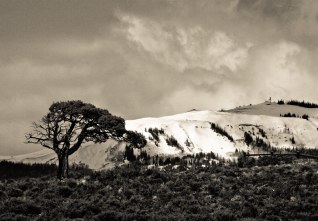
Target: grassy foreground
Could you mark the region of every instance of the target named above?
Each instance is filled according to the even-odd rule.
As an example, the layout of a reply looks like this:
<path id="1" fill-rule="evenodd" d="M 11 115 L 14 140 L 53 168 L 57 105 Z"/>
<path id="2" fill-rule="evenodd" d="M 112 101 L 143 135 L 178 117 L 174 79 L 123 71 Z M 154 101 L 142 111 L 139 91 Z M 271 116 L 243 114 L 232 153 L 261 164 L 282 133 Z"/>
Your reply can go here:
<path id="1" fill-rule="evenodd" d="M 164 170 L 154 169 L 146 169 L 137 165 L 133 165 L 104 172 L 80 171 L 76 169 L 71 178 L 63 181 L 56 180 L 53 174 L 34 178 L 26 177 L 11 179 L 7 177 L 1 176 L 0 187 L 0 220 L 130 220 L 216 220 L 220 221 L 237 220 L 318 220 L 318 163 L 313 162 L 304 164 L 294 164 L 272 165 L 259 167 L 241 168 L 234 166 L 215 166 L 203 168 L 176 168 L 168 167 Z"/>

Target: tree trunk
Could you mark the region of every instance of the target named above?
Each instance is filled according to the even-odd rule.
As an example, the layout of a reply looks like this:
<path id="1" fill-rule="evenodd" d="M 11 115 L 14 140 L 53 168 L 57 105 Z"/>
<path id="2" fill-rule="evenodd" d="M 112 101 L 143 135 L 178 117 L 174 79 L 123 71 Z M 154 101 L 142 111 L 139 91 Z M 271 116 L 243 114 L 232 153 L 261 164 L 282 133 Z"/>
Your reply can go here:
<path id="1" fill-rule="evenodd" d="M 57 174 L 57 178 L 61 180 L 63 178 L 64 164 L 64 158 L 62 154 L 58 154 L 58 165 Z"/>
<path id="2" fill-rule="evenodd" d="M 68 178 L 69 165 L 68 162 L 68 154 L 64 152 L 60 154 L 58 154 L 58 163 L 57 178 L 61 180 L 61 179 L 66 178 Z"/>
<path id="3" fill-rule="evenodd" d="M 64 158 L 64 163 L 63 174 L 64 178 L 68 178 L 69 172 L 69 166 L 68 157 L 69 157 L 68 153 L 68 149 L 67 147 Z"/>

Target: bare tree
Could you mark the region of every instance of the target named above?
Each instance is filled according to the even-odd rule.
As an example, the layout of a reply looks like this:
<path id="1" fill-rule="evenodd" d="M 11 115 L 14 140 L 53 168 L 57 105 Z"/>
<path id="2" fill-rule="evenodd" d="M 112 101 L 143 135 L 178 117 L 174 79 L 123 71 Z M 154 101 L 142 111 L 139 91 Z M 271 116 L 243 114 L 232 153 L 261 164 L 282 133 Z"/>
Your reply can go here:
<path id="1" fill-rule="evenodd" d="M 38 123 L 34 122 L 33 125 L 33 131 L 26 134 L 26 143 L 40 144 L 44 147 L 52 150 L 57 154 L 58 162 L 58 168 L 57 175 L 59 179 L 61 179 L 68 176 L 69 165 L 68 158 L 80 148 L 83 143 L 91 141 L 97 143 L 105 142 L 110 138 L 120 141 L 125 141 L 136 147 L 141 148 L 146 145 L 146 141 L 143 135 L 139 133 L 125 130 L 125 122 L 123 118 L 112 115 L 107 110 L 98 108 L 91 104 L 85 103 L 81 101 L 67 101 L 65 102 L 55 102 L 50 106 L 49 111 Z"/>

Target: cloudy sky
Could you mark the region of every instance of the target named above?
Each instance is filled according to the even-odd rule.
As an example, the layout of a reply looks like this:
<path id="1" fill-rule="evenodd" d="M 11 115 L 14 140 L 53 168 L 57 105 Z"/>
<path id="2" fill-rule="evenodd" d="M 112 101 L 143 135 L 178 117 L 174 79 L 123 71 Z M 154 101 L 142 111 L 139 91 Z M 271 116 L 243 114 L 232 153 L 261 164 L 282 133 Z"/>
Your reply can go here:
<path id="1" fill-rule="evenodd" d="M 30 122 L 39 120 L 47 111 L 52 102 L 57 101 L 79 99 L 107 109 L 114 114 L 130 119 L 152 116 L 160 116 L 183 112 L 192 109 L 215 109 L 228 108 L 251 103 L 259 103 L 270 97 L 288 99 L 292 98 L 318 102 L 316 85 L 318 81 L 318 0 L 246 0 L 220 1 L 204 0 L 107 0 L 103 1 L 69 0 L 1 0 L 0 5 L 0 75 L 1 79 L 0 96 L 0 155 L 25 154 L 42 148 L 24 144 L 24 133 L 30 130 Z"/>

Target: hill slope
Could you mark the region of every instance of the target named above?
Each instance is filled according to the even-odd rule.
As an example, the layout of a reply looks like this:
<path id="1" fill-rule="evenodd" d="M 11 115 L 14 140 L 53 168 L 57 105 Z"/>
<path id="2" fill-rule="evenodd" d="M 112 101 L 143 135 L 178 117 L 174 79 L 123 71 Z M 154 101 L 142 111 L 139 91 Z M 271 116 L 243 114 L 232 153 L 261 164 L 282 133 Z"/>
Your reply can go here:
<path id="1" fill-rule="evenodd" d="M 313 148 L 318 147 L 318 108 L 310 109 L 288 105 L 266 104 L 266 103 L 261 104 L 238 108 L 223 112 L 207 111 L 193 111 L 175 115 L 157 118 L 145 118 L 126 121 L 126 129 L 142 132 L 149 141 L 144 149 L 151 155 L 184 155 L 202 152 L 213 152 L 221 157 L 228 158 L 235 157 L 235 150 L 243 150 L 252 152 L 257 150 L 247 146 L 244 141 L 244 132 L 249 133 L 255 142 L 257 136 L 265 143 L 280 148 L 304 147 L 309 148 Z M 87 164 L 91 169 L 102 169 L 111 167 L 123 163 L 123 152 L 125 148 L 125 143 L 118 143 L 112 140 L 108 140 L 105 144 L 87 144 L 82 147 L 74 154 L 70 157 L 70 162 Z M 56 162 L 55 154 L 48 150 L 43 150 L 31 154 L 9 157 L 0 157 L 0 159 L 27 162 Z M 283 114 L 287 112 L 295 113 L 301 115 L 306 113 L 310 116 L 309 120 L 298 118 L 293 118 L 279 117 L 279 114 Z M 234 142 L 222 135 L 211 129 L 211 123 L 217 124 L 231 136 L 233 137 Z M 148 128 L 161 130 L 156 139 Z M 178 145 L 168 145 L 167 140 L 173 138 Z M 296 143 L 292 143 L 292 137 Z"/>
<path id="2" fill-rule="evenodd" d="M 255 105 L 242 106 L 229 110 L 228 110 L 224 112 L 236 113 L 254 115 L 278 116 L 283 115 L 287 113 L 294 113 L 297 115 L 301 116 L 305 114 L 306 114 L 313 118 L 318 118 L 318 108 L 306 108 L 298 106 L 285 104 L 281 104 L 273 103 L 270 104 L 267 102 Z"/>

